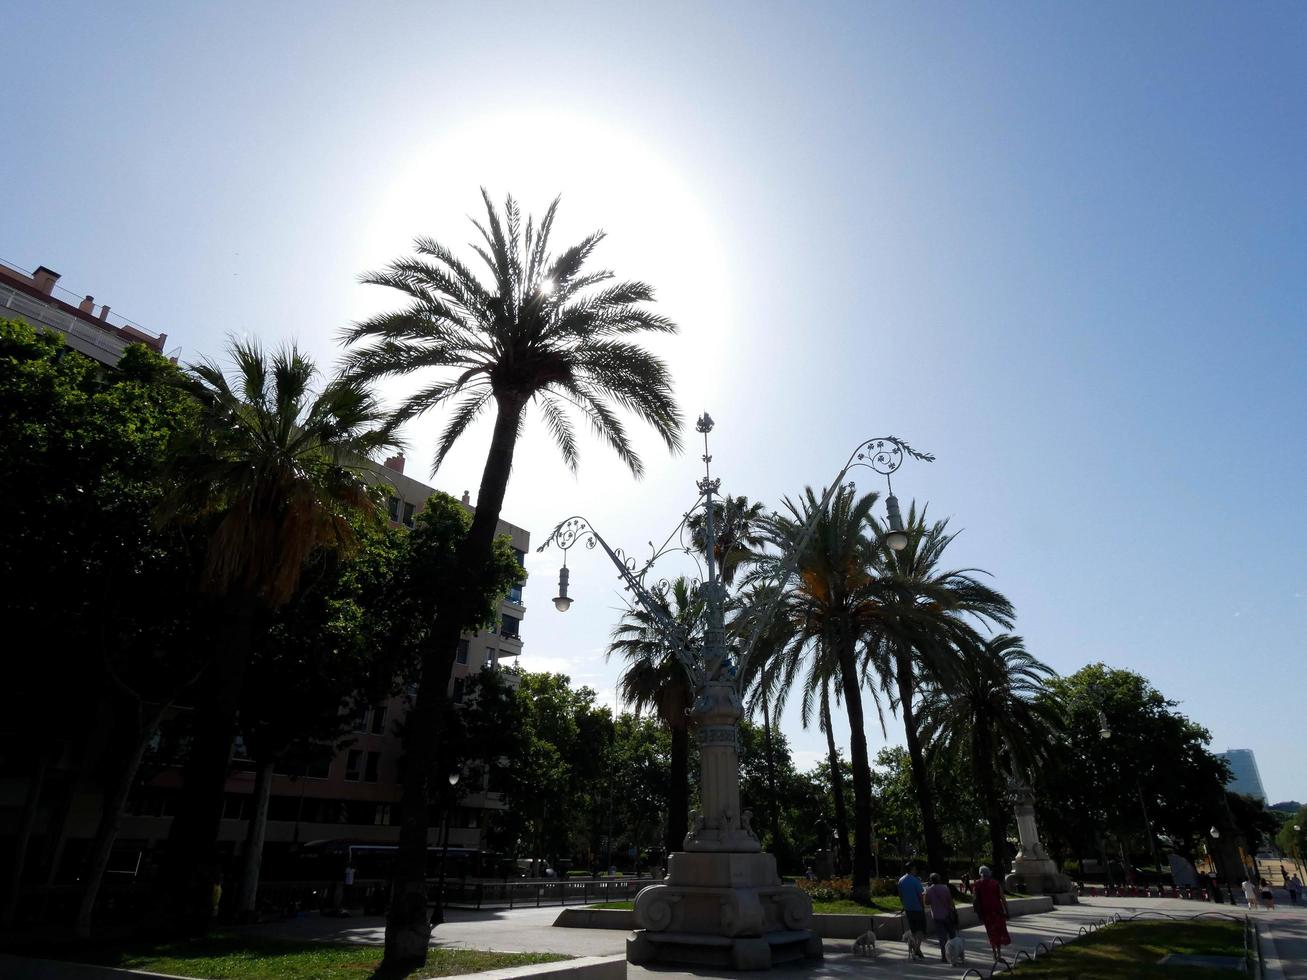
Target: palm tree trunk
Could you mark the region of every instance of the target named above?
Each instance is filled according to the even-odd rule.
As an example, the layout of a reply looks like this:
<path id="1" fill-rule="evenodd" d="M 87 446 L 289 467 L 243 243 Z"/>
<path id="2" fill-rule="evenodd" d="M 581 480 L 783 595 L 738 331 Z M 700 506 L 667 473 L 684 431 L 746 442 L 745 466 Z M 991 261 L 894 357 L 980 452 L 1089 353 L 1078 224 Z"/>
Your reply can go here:
<path id="1" fill-rule="evenodd" d="M 989 741 L 985 736 L 989 721 L 982 716 L 978 716 L 974 722 L 972 742 L 973 779 L 989 829 L 991 864 L 995 877 L 1002 881 L 1007 864 L 1007 813 L 1000 793 L 996 787 L 994 759 Z"/>
<path id="2" fill-rule="evenodd" d="M 195 708 L 192 741 L 184 772 L 183 791 L 169 837 L 165 886 L 161 893 L 162 904 L 154 911 L 160 925 L 169 931 L 198 935 L 206 933 L 211 919 L 213 886 L 222 873 L 215 850 L 220 830 L 232 743 L 235 737 L 241 688 L 252 649 L 257 600 L 251 595 L 228 595 L 218 627 L 215 658 L 198 690 L 203 692 Z"/>
<path id="3" fill-rule="evenodd" d="M 409 714 L 403 794 L 400 804 L 400 833 L 390 907 L 387 914 L 383 966 L 390 971 L 425 965 L 432 927 L 426 904 L 425 871 L 430 793 L 428 770 L 435 758 L 437 727 L 442 716 L 458 642 L 476 604 L 476 591 L 484 581 L 511 469 L 524 403 L 519 397 L 497 396 L 497 413 L 491 444 L 486 458 L 471 527 L 460 547 L 456 558 L 465 592 L 449 596 L 449 608 L 440 612 L 424 655 L 417 700 Z"/>
<path id="4" fill-rule="evenodd" d="M 828 753 L 828 762 L 832 787 L 832 794 L 838 840 L 836 857 L 838 873 L 846 873 L 850 868 L 851 862 L 849 848 L 849 830 L 841 768 L 834 738 L 830 709 L 828 688 L 824 684 L 821 699 L 822 725 L 826 734 Z"/>
<path id="5" fill-rule="evenodd" d="M 764 693 L 762 704 L 764 742 L 769 790 L 768 804 L 771 812 L 772 850 L 779 858 L 786 849 L 782 837 L 780 815 L 780 796 L 777 788 L 775 758 L 768 700 Z"/>
<path id="6" fill-rule="evenodd" d="M 156 710 L 147 720 L 142 717 L 143 707 L 138 704 L 135 740 L 130 753 L 121 765 L 105 795 L 99 822 L 89 858 L 75 924 L 75 933 L 79 939 L 90 939 L 95 906 L 105 873 L 122 821 L 122 814 L 145 753 L 162 717 L 163 709 Z"/>
<path id="7" fill-rule="evenodd" d="M 947 865 L 942 836 L 934 806 L 933 797 L 913 705 L 913 685 L 914 675 L 910 651 L 896 650 L 896 670 L 898 690 L 907 746 L 911 762 L 911 771 L 914 788 L 921 814 L 929 869 L 946 875 Z"/>
<path id="8" fill-rule="evenodd" d="M 18 834 L 15 840 L 12 864 L 3 909 L 0 913 L 0 923 L 6 928 L 12 928 L 16 917 L 21 893 L 22 880 L 27 853 L 53 751 L 48 745 L 38 753 L 36 767 L 30 781 Z"/>
<path id="9" fill-rule="evenodd" d="M 253 796 L 254 811 L 250 818 L 242 860 L 242 868 L 237 905 L 238 917 L 254 919 L 262 856 L 266 833 L 266 826 L 272 786 L 274 762 L 270 759 L 261 762 L 257 770 Z"/>
<path id="10" fill-rule="evenodd" d="M 870 770 L 861 699 L 861 691 L 852 635 L 847 630 L 838 642 L 841 681 L 850 728 L 850 759 L 853 779 L 854 803 L 852 874 L 852 896 L 855 901 L 869 901 L 872 866 L 871 857 L 872 807 Z"/>
<path id="11" fill-rule="evenodd" d="M 668 817 L 665 843 L 668 853 L 684 850 L 684 841 L 688 831 L 689 788 L 688 783 L 689 753 L 689 730 L 685 724 L 678 724 L 671 727 L 670 782 L 668 796 Z"/>

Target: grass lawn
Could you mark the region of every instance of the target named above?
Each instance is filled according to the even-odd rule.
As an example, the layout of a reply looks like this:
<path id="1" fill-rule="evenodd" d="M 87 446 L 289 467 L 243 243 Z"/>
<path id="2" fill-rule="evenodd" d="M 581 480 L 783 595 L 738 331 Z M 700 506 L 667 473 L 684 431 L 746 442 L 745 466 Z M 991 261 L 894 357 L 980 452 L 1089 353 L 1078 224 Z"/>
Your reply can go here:
<path id="1" fill-rule="evenodd" d="M 1240 971 L 1158 965 L 1158 961 L 1168 953 L 1243 957 L 1242 924 L 1221 919 L 1184 921 L 1146 920 L 1120 923 L 1078 939 L 1031 963 L 1024 963 L 1014 971 L 1020 978 L 1044 978 L 1048 980 L 1145 980 L 1152 978 L 1178 980 L 1222 980 L 1245 975 Z"/>
<path id="2" fill-rule="evenodd" d="M 90 946 L 10 950 L 21 955 L 157 972 L 207 980 L 368 980 L 376 971 L 382 958 L 382 947 L 279 940 L 258 937 L 216 933 L 203 939 L 168 942 L 123 942 Z M 414 980 L 569 959 L 556 954 L 506 953 L 459 949 L 431 949 L 426 967 L 406 975 Z"/>
<path id="3" fill-rule="evenodd" d="M 887 912 L 901 912 L 901 900 L 896 897 L 876 897 L 871 905 L 865 905 L 849 900 L 814 901 L 814 913 L 819 914 L 862 914 L 869 915 Z M 586 906 L 590 908 L 632 910 L 634 906 L 633 901 L 616 901 Z"/>

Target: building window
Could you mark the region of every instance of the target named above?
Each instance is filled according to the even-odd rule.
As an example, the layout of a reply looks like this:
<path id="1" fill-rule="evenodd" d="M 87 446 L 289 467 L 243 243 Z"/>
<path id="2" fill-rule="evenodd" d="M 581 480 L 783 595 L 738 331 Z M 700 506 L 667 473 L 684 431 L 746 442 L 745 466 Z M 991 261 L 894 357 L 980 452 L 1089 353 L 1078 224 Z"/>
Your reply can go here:
<path id="1" fill-rule="evenodd" d="M 378 804 L 376 808 L 375 820 L 375 824 L 381 826 L 390 825 L 391 821 L 391 804 Z"/>
<path id="2" fill-rule="evenodd" d="M 513 550 L 518 563 L 525 571 L 525 559 L 526 555 L 524 551 L 516 549 Z"/>
<path id="3" fill-rule="evenodd" d="M 370 709 L 368 705 L 363 705 L 358 710 L 352 726 L 352 731 L 356 733 L 366 733 L 368 730 L 368 724 Z"/>
<path id="4" fill-rule="evenodd" d="M 466 679 L 462 677 L 454 678 L 452 701 L 455 703 L 462 703 L 465 692 Z"/>
<path id="5" fill-rule="evenodd" d="M 349 781 L 359 781 L 361 776 L 361 769 L 363 758 L 363 753 L 361 750 L 349 749 L 347 755 L 345 779 Z"/>
<path id="6" fill-rule="evenodd" d="M 463 665 L 468 664 L 469 652 L 469 640 L 465 638 L 459 640 L 457 648 L 456 659 L 456 663 Z"/>
<path id="7" fill-rule="evenodd" d="M 366 755 L 366 762 L 364 776 L 364 781 L 374 783 L 378 781 L 379 759 L 379 753 L 374 751 L 369 751 Z"/>
<path id="8" fill-rule="evenodd" d="M 394 522 L 399 522 L 399 512 L 400 502 L 398 498 L 394 496 L 389 496 L 387 503 L 390 520 Z"/>
<path id="9" fill-rule="evenodd" d="M 501 623 L 500 632 L 503 636 L 515 639 L 520 639 L 520 618 L 504 614 L 501 618 Z"/>
<path id="10" fill-rule="evenodd" d="M 522 587 L 516 585 L 511 587 L 508 593 L 508 601 L 509 601 L 517 605 L 522 605 Z"/>
<path id="11" fill-rule="evenodd" d="M 387 707 L 384 705 L 373 708 L 370 728 L 370 732 L 375 735 L 384 735 L 387 715 Z"/>
<path id="12" fill-rule="evenodd" d="M 414 526 L 414 517 L 415 505 L 406 501 L 403 505 L 403 514 L 402 523 L 411 528 Z"/>
<path id="13" fill-rule="evenodd" d="M 323 756 L 315 758 L 308 763 L 305 774 L 307 778 L 325 779 L 329 778 L 330 774 L 331 758 Z"/>
<path id="14" fill-rule="evenodd" d="M 487 663 L 493 668 L 498 667 L 499 651 L 495 648 L 487 648 L 486 652 L 487 656 Z"/>

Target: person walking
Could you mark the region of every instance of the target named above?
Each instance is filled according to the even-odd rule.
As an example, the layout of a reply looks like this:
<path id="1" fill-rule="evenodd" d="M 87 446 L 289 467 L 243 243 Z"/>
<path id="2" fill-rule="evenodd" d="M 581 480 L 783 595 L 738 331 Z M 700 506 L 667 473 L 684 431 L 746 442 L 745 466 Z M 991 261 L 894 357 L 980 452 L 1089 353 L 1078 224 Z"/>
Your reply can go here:
<path id="1" fill-rule="evenodd" d="M 970 894 L 972 881 L 971 877 L 968 870 L 963 870 L 960 880 L 960 885 L 961 891 L 965 894 Z"/>
<path id="2" fill-rule="evenodd" d="M 1251 879 L 1245 879 L 1242 884 L 1242 888 L 1248 909 L 1254 911 L 1257 907 L 1257 887 Z"/>
<path id="3" fill-rule="evenodd" d="M 940 946 L 941 958 L 944 962 L 948 962 L 947 943 L 958 935 L 958 917 L 950 889 L 942 880 L 938 873 L 930 873 L 929 878 L 930 884 L 925 893 L 926 900 L 930 907 L 936 935 Z"/>
<path id="4" fill-rule="evenodd" d="M 979 868 L 980 877 L 974 884 L 974 907 L 980 920 L 984 924 L 995 962 L 1001 958 L 1001 948 L 1012 943 L 1005 923 L 1009 917 L 1009 910 L 1001 884 L 992 875 L 991 869 L 985 865 Z"/>
<path id="5" fill-rule="evenodd" d="M 1260 882 L 1261 889 L 1260 896 L 1262 905 L 1271 911 L 1275 911 L 1275 904 L 1273 892 L 1270 881 L 1263 877 Z"/>
<path id="6" fill-rule="evenodd" d="M 909 957 L 918 960 L 925 960 L 921 949 L 921 943 L 925 936 L 926 930 L 925 912 L 923 903 L 924 887 L 921 881 L 917 876 L 915 863 L 909 863 L 905 873 L 898 881 L 898 890 L 907 925 L 905 936 L 909 946 Z"/>
<path id="7" fill-rule="evenodd" d="M 1299 893 L 1303 887 L 1300 879 L 1296 873 L 1289 877 L 1287 883 L 1287 887 L 1291 903 L 1297 906 L 1299 898 Z"/>

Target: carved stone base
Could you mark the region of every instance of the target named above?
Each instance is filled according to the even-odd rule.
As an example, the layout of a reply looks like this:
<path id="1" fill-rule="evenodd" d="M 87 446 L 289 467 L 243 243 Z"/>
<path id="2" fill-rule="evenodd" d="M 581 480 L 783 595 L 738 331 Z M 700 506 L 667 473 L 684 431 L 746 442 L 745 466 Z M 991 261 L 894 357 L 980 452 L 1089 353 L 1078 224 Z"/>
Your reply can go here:
<path id="1" fill-rule="evenodd" d="M 736 970 L 765 969 L 778 962 L 821 956 L 821 940 L 812 929 L 812 906 L 809 897 L 795 886 L 782 885 L 772 855 L 764 853 L 713 852 L 677 852 L 669 856 L 667 883 L 642 889 L 634 903 L 638 929 L 626 943 L 629 963 L 664 962 L 725 966 Z"/>
<path id="2" fill-rule="evenodd" d="M 1015 860 L 1012 871 L 1004 880 L 1007 889 L 1011 891 L 1042 895 L 1066 895 L 1075 891 L 1075 885 L 1069 877 L 1059 872 L 1055 862 L 1046 858 L 1025 858 L 1019 855 Z"/>

